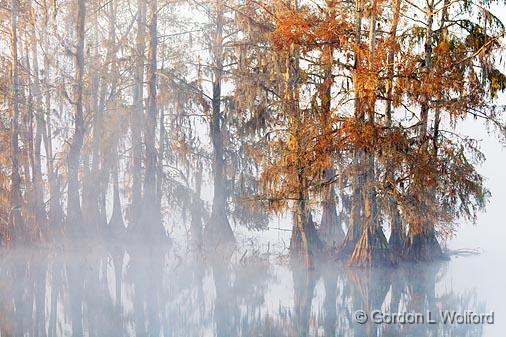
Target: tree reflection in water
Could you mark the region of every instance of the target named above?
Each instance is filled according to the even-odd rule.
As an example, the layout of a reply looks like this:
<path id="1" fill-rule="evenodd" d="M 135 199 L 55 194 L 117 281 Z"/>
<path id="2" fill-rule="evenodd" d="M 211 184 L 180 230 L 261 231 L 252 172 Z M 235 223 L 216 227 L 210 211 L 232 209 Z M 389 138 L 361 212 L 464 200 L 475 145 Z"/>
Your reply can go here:
<path id="1" fill-rule="evenodd" d="M 203 260 L 189 256 L 182 258 L 168 247 L 155 246 L 106 247 L 69 251 L 33 251 L 20 249 L 2 252 L 0 264 L 0 336 L 206 336 L 230 337 L 243 336 L 301 337 L 310 336 L 443 336 L 483 336 L 483 325 L 403 324 L 358 324 L 352 319 L 355 310 L 394 312 L 431 312 L 436 316 L 442 310 L 486 312 L 485 305 L 477 300 L 476 294 L 471 291 L 459 293 L 449 289 L 439 289 L 438 285 L 446 270 L 445 263 L 402 266 L 394 269 L 360 269 L 346 268 L 335 263 L 319 264 L 314 270 L 308 271 L 301 266 L 274 264 L 260 258 L 236 259 L 230 264 L 223 258 Z M 281 277 L 290 274 L 291 278 Z"/>

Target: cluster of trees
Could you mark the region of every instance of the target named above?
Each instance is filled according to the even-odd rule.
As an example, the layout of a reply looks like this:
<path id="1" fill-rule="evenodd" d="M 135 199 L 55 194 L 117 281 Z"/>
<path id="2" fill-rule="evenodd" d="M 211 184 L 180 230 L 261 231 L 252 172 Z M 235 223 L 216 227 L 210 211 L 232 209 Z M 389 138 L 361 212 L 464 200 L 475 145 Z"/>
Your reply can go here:
<path id="1" fill-rule="evenodd" d="M 0 138 L 0 242 L 5 245 L 64 237 L 73 238 L 93 237 L 158 239 L 167 237 L 168 218 L 179 218 L 189 224 L 192 246 L 197 249 L 233 245 L 235 240 L 230 221 L 265 229 L 271 212 L 292 214 L 291 252 L 311 267 L 315 255 L 326 249 L 335 249 L 352 264 L 364 266 L 406 260 L 430 260 L 443 255 L 439 240 L 452 235 L 457 219 L 474 219 L 489 195 L 475 166 L 484 160 L 477 141 L 458 131 L 459 122 L 471 117 L 485 122 L 492 131 L 504 132 L 500 111 L 492 102 L 506 86 L 506 76 L 500 71 L 498 57 L 505 28 L 489 8 L 490 1 L 445 0 L 267 1 L 183 0 L 58 0 L 54 1 L 10 0 L 1 4 L 0 61 Z M 208 210 L 202 198 L 202 188 L 213 185 L 212 207 Z M 319 225 L 312 217 L 321 214 Z"/>

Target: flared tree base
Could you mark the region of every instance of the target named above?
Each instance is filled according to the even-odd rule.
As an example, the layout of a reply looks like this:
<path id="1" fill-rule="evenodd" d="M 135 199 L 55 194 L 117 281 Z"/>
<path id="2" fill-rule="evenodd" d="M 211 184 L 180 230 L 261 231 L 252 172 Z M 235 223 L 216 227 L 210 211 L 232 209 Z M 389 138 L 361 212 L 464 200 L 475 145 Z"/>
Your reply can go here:
<path id="1" fill-rule="evenodd" d="M 395 265 L 395 261 L 385 236 L 381 228 L 367 228 L 362 233 L 348 261 L 349 266 L 369 267 L 380 266 L 391 266 Z"/>
<path id="2" fill-rule="evenodd" d="M 334 203 L 326 203 L 323 207 L 322 220 L 319 228 L 318 233 L 320 240 L 324 243 L 326 248 L 334 250 L 341 245 L 344 239 L 345 235 L 343 229 L 342 229 L 340 220 L 337 214 L 336 208 Z"/>
<path id="3" fill-rule="evenodd" d="M 354 240 L 353 238 L 346 236 L 337 253 L 337 258 L 341 260 L 345 260 L 349 258 L 352 255 L 358 240 Z"/>
<path id="4" fill-rule="evenodd" d="M 300 227 L 294 224 L 290 242 L 290 256 L 293 262 L 304 262 L 306 267 L 313 268 L 315 255 L 319 254 L 322 250 L 324 245 L 319 238 L 314 222 L 309 220 L 301 227 L 304 231 L 303 233 Z M 305 242 L 307 239 L 307 245 Z"/>
<path id="5" fill-rule="evenodd" d="M 203 239 L 203 249 L 206 254 L 217 255 L 230 256 L 235 248 L 236 242 L 235 237 L 231 228 L 227 216 L 222 212 L 213 212 L 204 230 Z"/>
<path id="6" fill-rule="evenodd" d="M 419 233 L 408 236 L 404 244 L 403 253 L 403 258 L 408 261 L 416 262 L 418 261 L 423 262 L 427 262 L 444 259 L 445 257 L 443 253 L 442 249 L 437 239 L 434 231 L 431 231 L 427 233 Z"/>
<path id="7" fill-rule="evenodd" d="M 393 254 L 397 255 L 401 255 L 404 245 L 405 239 L 402 235 L 402 233 L 398 232 L 392 231 L 391 235 L 390 235 L 388 243 L 391 250 Z"/>
<path id="8" fill-rule="evenodd" d="M 126 228 L 121 214 L 120 211 L 113 210 L 113 213 L 109 222 L 106 227 L 106 229 L 104 235 L 107 238 L 117 239 L 121 240 L 126 239 Z"/>

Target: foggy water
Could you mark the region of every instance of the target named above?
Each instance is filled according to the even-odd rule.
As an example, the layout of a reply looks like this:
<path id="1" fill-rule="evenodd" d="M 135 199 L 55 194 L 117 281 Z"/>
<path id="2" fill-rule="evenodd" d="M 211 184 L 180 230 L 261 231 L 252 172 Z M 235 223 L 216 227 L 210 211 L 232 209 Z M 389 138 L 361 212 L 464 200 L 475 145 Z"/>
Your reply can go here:
<path id="1" fill-rule="evenodd" d="M 334 261 L 318 266 L 314 271 L 306 272 L 278 254 L 286 254 L 290 225 L 289 219 L 273 221 L 271 230 L 264 232 L 246 232 L 240 227 L 233 228 L 241 248 L 228 263 L 223 259 L 213 261 L 193 256 L 182 247 L 156 246 L 131 246 L 127 248 L 113 244 L 105 244 L 55 249 L 16 249 L 0 250 L 0 336 L 114 336 L 248 337 L 349 336 L 361 337 L 378 336 L 409 336 L 502 337 L 506 328 L 506 275 L 504 271 L 506 252 L 506 230 L 504 226 L 504 204 L 506 200 L 506 178 L 502 171 L 506 164 L 504 149 L 495 140 L 484 137 L 483 149 L 489 159 L 481 169 L 493 194 L 486 213 L 480 214 L 477 226 L 461 224 L 456 238 L 450 242 L 450 249 L 481 248 L 481 255 L 458 257 L 439 263 L 400 266 L 394 269 L 349 269 Z M 392 324 L 370 322 L 359 324 L 354 316 L 358 309 L 369 315 L 374 312 L 417 313 L 437 319 L 441 312 L 455 312 L 494 313 L 494 324 L 445 324 L 439 321 L 435 324 Z"/>
<path id="2" fill-rule="evenodd" d="M 450 249 L 479 248 L 481 255 L 457 257 L 439 263 L 406 265 L 391 269 L 366 270 L 347 268 L 333 261 L 318 265 L 314 271 L 308 272 L 297 266 L 292 266 L 286 256 L 290 233 L 290 219 L 273 220 L 270 231 L 248 231 L 239 226 L 234 229 L 240 248 L 228 262 L 224 259 L 214 261 L 194 256 L 175 243 L 184 241 L 184 234 L 174 238 L 174 246 L 127 246 L 105 244 L 55 249 L 16 249 L 0 250 L 0 336 L 106 336 L 255 337 L 352 336 L 356 337 L 385 336 L 408 336 L 503 337 L 506 330 L 506 275 L 504 271 L 506 252 L 506 230 L 504 226 L 504 203 L 506 199 L 506 178 L 502 171 L 506 164 L 506 156 L 500 144 L 490 137 L 484 137 L 483 150 L 489 159 L 480 170 L 485 175 L 492 197 L 486 212 L 479 215 L 477 226 L 461 223 L 457 236 L 449 244 Z M 425 323 L 411 324 L 377 322 L 358 323 L 355 314 L 360 309 L 369 316 L 373 313 L 418 313 L 427 319 L 429 312 L 436 324 Z M 441 312 L 462 314 L 468 310 L 478 314 L 494 313 L 494 324 L 476 324 L 442 323 L 439 316 Z"/>
<path id="3" fill-rule="evenodd" d="M 491 271 L 501 269 L 483 267 L 483 256 L 462 257 L 449 262 L 401 266 L 394 269 L 379 269 L 367 270 L 346 268 L 335 262 L 326 263 L 309 272 L 290 264 L 286 259 L 259 255 L 234 256 L 229 264 L 222 259 L 213 261 L 184 256 L 168 248 L 139 246 L 126 249 L 119 246 L 95 246 L 61 250 L 36 251 L 20 249 L 2 252 L 0 267 L 0 324 L 1 336 L 200 336 L 360 336 L 500 336 L 502 318 L 496 301 L 493 308 L 480 290 L 483 279 L 494 277 Z M 438 319 L 441 311 L 464 313 L 467 309 L 479 314 L 495 311 L 494 324 L 435 324 L 423 323 L 415 324 L 357 323 L 356 310 L 362 310 L 370 316 L 373 312 L 412 312 Z M 504 301 L 504 290 L 497 289 L 495 296 Z M 482 269 L 469 269 L 481 265 Z"/>

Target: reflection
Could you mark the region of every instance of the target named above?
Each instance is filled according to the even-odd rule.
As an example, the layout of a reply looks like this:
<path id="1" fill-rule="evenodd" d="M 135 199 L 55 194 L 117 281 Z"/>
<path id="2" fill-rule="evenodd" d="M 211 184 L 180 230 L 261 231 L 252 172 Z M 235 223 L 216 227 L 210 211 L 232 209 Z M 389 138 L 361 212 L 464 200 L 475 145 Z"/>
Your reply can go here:
<path id="1" fill-rule="evenodd" d="M 318 272 L 312 269 L 308 270 L 300 265 L 292 264 L 292 270 L 294 289 L 294 309 L 293 326 L 294 334 L 297 333 L 302 337 L 310 336 L 315 334 L 310 333 L 310 321 L 313 321 L 313 317 L 311 317 L 313 297 L 314 297 L 316 282 L 318 278 Z"/>
<path id="2" fill-rule="evenodd" d="M 212 272 L 215 288 L 215 297 L 213 314 L 214 316 L 214 321 L 216 328 L 216 336 L 220 337 L 231 336 L 235 335 L 233 330 L 236 324 L 234 321 L 237 314 L 237 310 L 234 310 L 236 306 L 235 299 L 233 295 L 233 286 L 231 282 L 231 271 L 228 263 L 224 263 L 221 261 L 212 261 Z"/>
<path id="3" fill-rule="evenodd" d="M 325 266 L 320 270 L 322 270 L 321 275 L 323 280 L 325 291 L 325 296 L 323 304 L 323 327 L 325 336 L 335 336 L 334 332 L 337 327 L 337 300 L 341 297 L 341 294 L 338 295 L 338 279 L 339 275 L 337 269 L 330 266 Z"/>
<path id="4" fill-rule="evenodd" d="M 231 337 L 242 336 L 302 337 L 307 336 L 413 337 L 440 336 L 478 337 L 483 335 L 483 325 L 431 324 L 377 324 L 370 321 L 365 324 L 355 323 L 353 313 L 357 310 L 391 312 L 431 312 L 438 315 L 441 310 L 486 312 L 485 304 L 479 302 L 474 291 L 458 292 L 441 286 L 447 263 L 400 266 L 394 269 L 353 269 L 334 263 L 321 263 L 309 271 L 297 264 L 283 265 L 270 263 L 266 257 L 246 256 L 228 261 L 223 259 L 205 260 L 200 256 L 181 257 L 178 253 L 162 245 L 149 247 L 140 245 L 131 247 L 107 246 L 75 248 L 72 252 L 59 250 L 35 251 L 28 250 L 2 251 L 0 258 L 0 336 L 203 336 Z"/>

